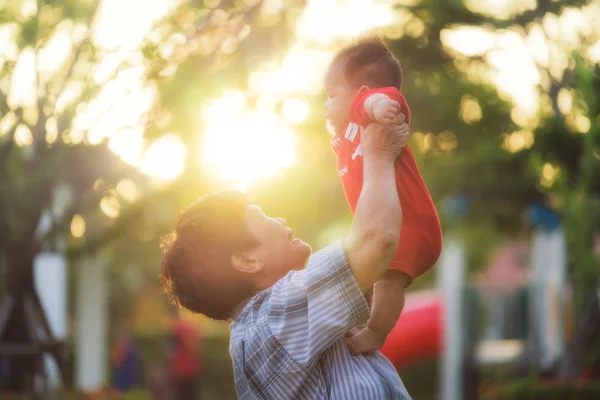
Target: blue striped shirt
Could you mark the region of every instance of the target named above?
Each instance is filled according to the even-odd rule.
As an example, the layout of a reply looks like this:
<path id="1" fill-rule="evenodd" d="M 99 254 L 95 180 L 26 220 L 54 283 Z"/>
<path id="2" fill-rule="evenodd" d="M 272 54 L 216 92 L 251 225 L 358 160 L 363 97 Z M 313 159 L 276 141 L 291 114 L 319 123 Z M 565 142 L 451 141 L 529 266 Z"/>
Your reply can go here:
<path id="1" fill-rule="evenodd" d="M 312 255 L 305 270 L 290 272 L 273 286 L 251 298 L 231 325 L 230 352 L 233 362 L 236 389 L 239 399 L 272 399 L 276 400 L 301 399 L 411 399 L 393 366 L 379 351 L 351 357 L 343 340 L 346 334 L 358 325 L 365 324 L 369 317 L 369 310 L 363 294 L 360 290 L 348 265 L 340 242 Z"/>

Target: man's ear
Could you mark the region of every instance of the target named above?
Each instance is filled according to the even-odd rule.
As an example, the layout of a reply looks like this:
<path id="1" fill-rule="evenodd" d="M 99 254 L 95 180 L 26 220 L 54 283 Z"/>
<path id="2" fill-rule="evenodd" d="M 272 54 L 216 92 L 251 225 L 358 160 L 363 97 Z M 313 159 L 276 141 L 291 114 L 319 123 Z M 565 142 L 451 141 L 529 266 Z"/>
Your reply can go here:
<path id="1" fill-rule="evenodd" d="M 262 262 L 254 256 L 247 253 L 234 253 L 231 258 L 231 263 L 234 269 L 241 272 L 248 273 L 256 273 L 262 271 L 264 266 Z"/>
<path id="2" fill-rule="evenodd" d="M 370 87 L 366 85 L 361 85 L 363 86 L 359 87 L 356 93 L 358 94 L 371 89 Z"/>

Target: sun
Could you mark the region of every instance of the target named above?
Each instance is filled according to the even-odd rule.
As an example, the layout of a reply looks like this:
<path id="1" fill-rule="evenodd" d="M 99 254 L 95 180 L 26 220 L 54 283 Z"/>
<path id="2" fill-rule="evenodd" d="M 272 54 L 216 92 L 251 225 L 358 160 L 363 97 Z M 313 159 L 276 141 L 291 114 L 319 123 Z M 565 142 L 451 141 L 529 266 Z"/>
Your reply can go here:
<path id="1" fill-rule="evenodd" d="M 212 178 L 233 187 L 246 188 L 257 180 L 271 176 L 280 170 L 293 164 L 296 156 L 296 147 L 295 136 L 291 125 L 304 119 L 308 112 L 306 104 L 299 100 L 291 100 L 283 107 L 285 115 L 280 115 L 267 108 L 248 108 L 244 94 L 240 92 L 229 92 L 206 107 L 203 114 L 204 128 L 201 144 L 205 171 Z"/>

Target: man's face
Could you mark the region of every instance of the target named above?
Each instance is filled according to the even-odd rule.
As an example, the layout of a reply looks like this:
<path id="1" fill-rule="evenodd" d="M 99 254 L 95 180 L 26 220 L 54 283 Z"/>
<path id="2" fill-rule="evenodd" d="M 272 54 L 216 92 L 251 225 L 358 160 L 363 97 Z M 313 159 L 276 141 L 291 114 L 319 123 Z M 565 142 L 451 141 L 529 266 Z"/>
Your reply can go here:
<path id="1" fill-rule="evenodd" d="M 329 68 L 326 74 L 324 83 L 327 95 L 327 99 L 324 105 L 327 118 L 337 134 L 342 133 L 348 123 L 350 110 L 355 93 L 346 83 L 344 78 L 343 69 L 334 62 Z"/>
<path id="2" fill-rule="evenodd" d="M 259 261 L 260 267 L 257 275 L 262 282 L 261 286 L 269 287 L 292 270 L 302 270 L 311 254 L 312 250 L 310 246 L 298 238 L 293 239 L 293 232 L 286 224 L 285 220 L 281 218 L 273 218 L 266 216 L 258 206 L 250 205 L 247 209 L 245 217 L 250 231 L 260 242 L 259 246 L 251 251 L 249 255 Z"/>

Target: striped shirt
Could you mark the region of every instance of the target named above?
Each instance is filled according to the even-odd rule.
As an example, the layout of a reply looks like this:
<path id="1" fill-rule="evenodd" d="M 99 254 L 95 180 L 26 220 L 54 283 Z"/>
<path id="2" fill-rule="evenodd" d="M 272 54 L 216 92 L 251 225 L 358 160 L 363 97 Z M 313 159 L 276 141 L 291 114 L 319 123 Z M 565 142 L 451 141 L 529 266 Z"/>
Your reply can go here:
<path id="1" fill-rule="evenodd" d="M 230 352 L 233 362 L 236 389 L 239 399 L 272 399 L 276 400 L 301 399 L 411 399 L 392 364 L 379 351 L 351 357 L 343 340 L 346 334 L 357 326 L 366 323 L 369 317 L 369 310 L 363 294 L 360 290 L 348 265 L 340 242 L 312 255 L 303 271 L 292 271 L 270 288 L 252 297 L 231 325 Z"/>

